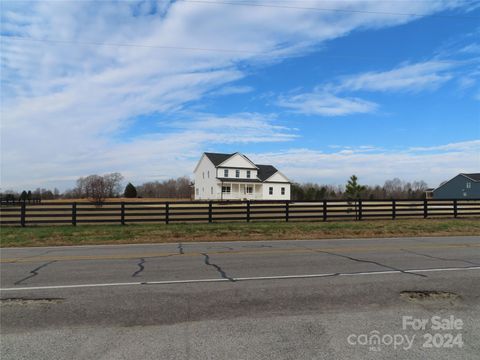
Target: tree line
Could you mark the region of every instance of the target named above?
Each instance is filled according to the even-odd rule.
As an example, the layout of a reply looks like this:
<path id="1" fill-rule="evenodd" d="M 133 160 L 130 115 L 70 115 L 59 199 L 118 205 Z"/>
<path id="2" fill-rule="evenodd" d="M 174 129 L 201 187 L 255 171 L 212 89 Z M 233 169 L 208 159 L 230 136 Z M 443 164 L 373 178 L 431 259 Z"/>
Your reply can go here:
<path id="1" fill-rule="evenodd" d="M 360 185 L 356 176 L 352 175 L 345 186 L 340 185 L 336 186 L 328 185 L 321 185 L 313 183 L 305 183 L 301 184 L 297 183 L 292 184 L 291 189 L 291 199 L 299 201 L 305 200 L 348 199 L 362 199 L 366 200 L 385 199 L 421 199 L 425 198 L 425 192 L 428 187 L 425 181 L 422 180 L 410 182 L 403 181 L 398 178 L 385 181 L 383 186 L 377 185 L 373 186 L 365 185 Z"/>
<path id="2" fill-rule="evenodd" d="M 96 174 L 78 178 L 75 187 L 62 193 L 56 188 L 52 190 L 38 188 L 33 191 L 25 190 L 20 193 L 11 191 L 0 193 L 2 200 L 17 200 L 24 201 L 66 199 L 90 199 L 96 202 L 102 202 L 106 199 L 122 197 L 131 198 L 181 198 L 188 199 L 192 197 L 192 181 L 187 177 L 182 177 L 160 181 L 152 181 L 136 186 L 129 182 L 124 188 L 124 176 L 116 172 L 103 175 Z M 368 200 L 383 199 L 424 199 L 427 185 L 423 180 L 410 182 L 403 181 L 398 178 L 387 180 L 382 186 L 378 185 L 372 186 L 359 184 L 358 178 L 353 174 L 344 186 L 323 185 L 314 183 L 293 183 L 291 187 L 291 198 L 296 201 L 309 200 L 315 201 L 331 199 L 364 199 Z"/>
<path id="3" fill-rule="evenodd" d="M 77 180 L 75 188 L 64 193 L 62 198 L 90 198 L 99 202 L 103 201 L 107 198 L 123 197 L 130 198 L 190 198 L 192 193 L 192 185 L 191 180 L 187 177 L 182 177 L 161 181 L 146 182 L 138 186 L 134 186 L 130 181 L 124 188 L 122 185 L 124 178 L 120 173 L 112 173 L 101 176 L 99 175 L 91 175 L 86 177 L 82 177 Z"/>
<path id="4" fill-rule="evenodd" d="M 57 188 L 50 190 L 42 188 L 38 188 L 34 191 L 28 190 L 24 190 L 20 192 L 12 191 L 8 191 L 0 192 L 0 198 L 7 203 L 19 201 L 28 202 L 42 200 L 71 199 L 90 199 L 95 202 L 102 202 L 109 198 L 117 198 L 121 197 L 132 198 L 183 198 L 187 199 L 191 198 L 192 190 L 192 185 L 191 180 L 187 177 L 182 177 L 160 181 L 146 182 L 140 185 L 136 186 L 129 182 L 124 188 L 124 176 L 116 172 L 103 175 L 95 174 L 78 178 L 76 182 L 76 186 L 61 193 Z"/>

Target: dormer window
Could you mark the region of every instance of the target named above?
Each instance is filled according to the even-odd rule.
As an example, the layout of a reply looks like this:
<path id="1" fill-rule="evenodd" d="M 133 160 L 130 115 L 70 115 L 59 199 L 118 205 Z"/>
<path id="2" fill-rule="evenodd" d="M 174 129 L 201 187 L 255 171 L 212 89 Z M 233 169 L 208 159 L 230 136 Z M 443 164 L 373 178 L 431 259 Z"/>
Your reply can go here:
<path id="1" fill-rule="evenodd" d="M 240 176 L 240 170 L 236 170 L 235 173 L 236 178 L 239 178 Z"/>
<path id="2" fill-rule="evenodd" d="M 228 173 L 229 173 L 228 169 L 224 169 L 224 177 L 228 177 Z"/>

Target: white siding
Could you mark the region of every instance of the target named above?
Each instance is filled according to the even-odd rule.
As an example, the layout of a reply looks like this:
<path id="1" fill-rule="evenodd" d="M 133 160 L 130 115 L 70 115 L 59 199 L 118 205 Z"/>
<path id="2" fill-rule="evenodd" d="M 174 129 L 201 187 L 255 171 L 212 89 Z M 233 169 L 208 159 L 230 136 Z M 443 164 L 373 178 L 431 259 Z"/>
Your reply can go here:
<path id="1" fill-rule="evenodd" d="M 220 165 L 226 167 L 231 167 L 250 168 L 255 169 L 255 166 L 241 155 L 239 154 L 235 154 L 235 155 L 228 159 Z"/>
<path id="2" fill-rule="evenodd" d="M 198 165 L 195 174 L 195 194 L 194 196 L 195 200 L 220 199 L 221 193 L 221 188 L 218 184 L 218 180 L 216 178 L 216 169 L 212 162 L 205 156 L 203 156 Z M 211 192 L 213 186 L 213 195 Z"/>
<path id="3" fill-rule="evenodd" d="M 272 182 L 289 182 L 289 180 L 279 172 L 277 172 L 269 178 L 268 177 L 267 181 Z"/>
<path id="4" fill-rule="evenodd" d="M 263 199 L 266 200 L 290 200 L 290 184 L 286 184 L 270 182 L 267 182 L 263 183 Z M 281 195 L 281 188 L 285 188 L 285 195 Z M 269 188 L 272 187 L 273 189 L 273 193 L 271 196 L 269 193 Z"/>
<path id="5" fill-rule="evenodd" d="M 223 178 L 224 176 L 224 170 L 227 169 L 229 174 L 228 173 L 228 178 L 236 178 L 235 172 L 238 170 L 240 171 L 240 178 L 245 179 L 247 179 L 247 171 L 249 170 L 250 172 L 250 179 L 256 179 L 257 177 L 257 171 L 256 169 L 244 169 L 226 168 L 220 167 L 218 168 L 217 169 L 217 176 Z"/>

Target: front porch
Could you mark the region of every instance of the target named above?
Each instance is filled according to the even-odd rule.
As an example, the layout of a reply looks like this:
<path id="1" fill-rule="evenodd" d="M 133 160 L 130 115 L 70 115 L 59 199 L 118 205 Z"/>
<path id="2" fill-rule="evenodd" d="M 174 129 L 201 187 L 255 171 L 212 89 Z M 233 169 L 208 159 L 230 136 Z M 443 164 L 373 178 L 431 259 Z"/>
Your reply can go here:
<path id="1" fill-rule="evenodd" d="M 249 200 L 258 199 L 262 199 L 262 184 L 251 183 L 227 182 L 222 182 L 221 199 L 224 200 L 241 200 L 245 199 Z"/>

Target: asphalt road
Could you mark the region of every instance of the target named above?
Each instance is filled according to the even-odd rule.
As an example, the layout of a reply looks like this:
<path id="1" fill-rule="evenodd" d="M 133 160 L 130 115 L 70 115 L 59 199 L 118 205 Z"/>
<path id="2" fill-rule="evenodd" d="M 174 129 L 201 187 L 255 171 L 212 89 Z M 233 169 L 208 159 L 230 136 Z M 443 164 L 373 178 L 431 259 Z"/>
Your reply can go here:
<path id="1" fill-rule="evenodd" d="M 479 359 L 480 349 L 480 237 L 365 239 L 169 244 L 1 249 L 1 350 L 1 359 L 426 359 Z M 421 318 L 426 320 L 424 328 L 412 328 L 421 323 Z M 440 329 L 431 328 L 438 323 L 446 328 Z"/>

